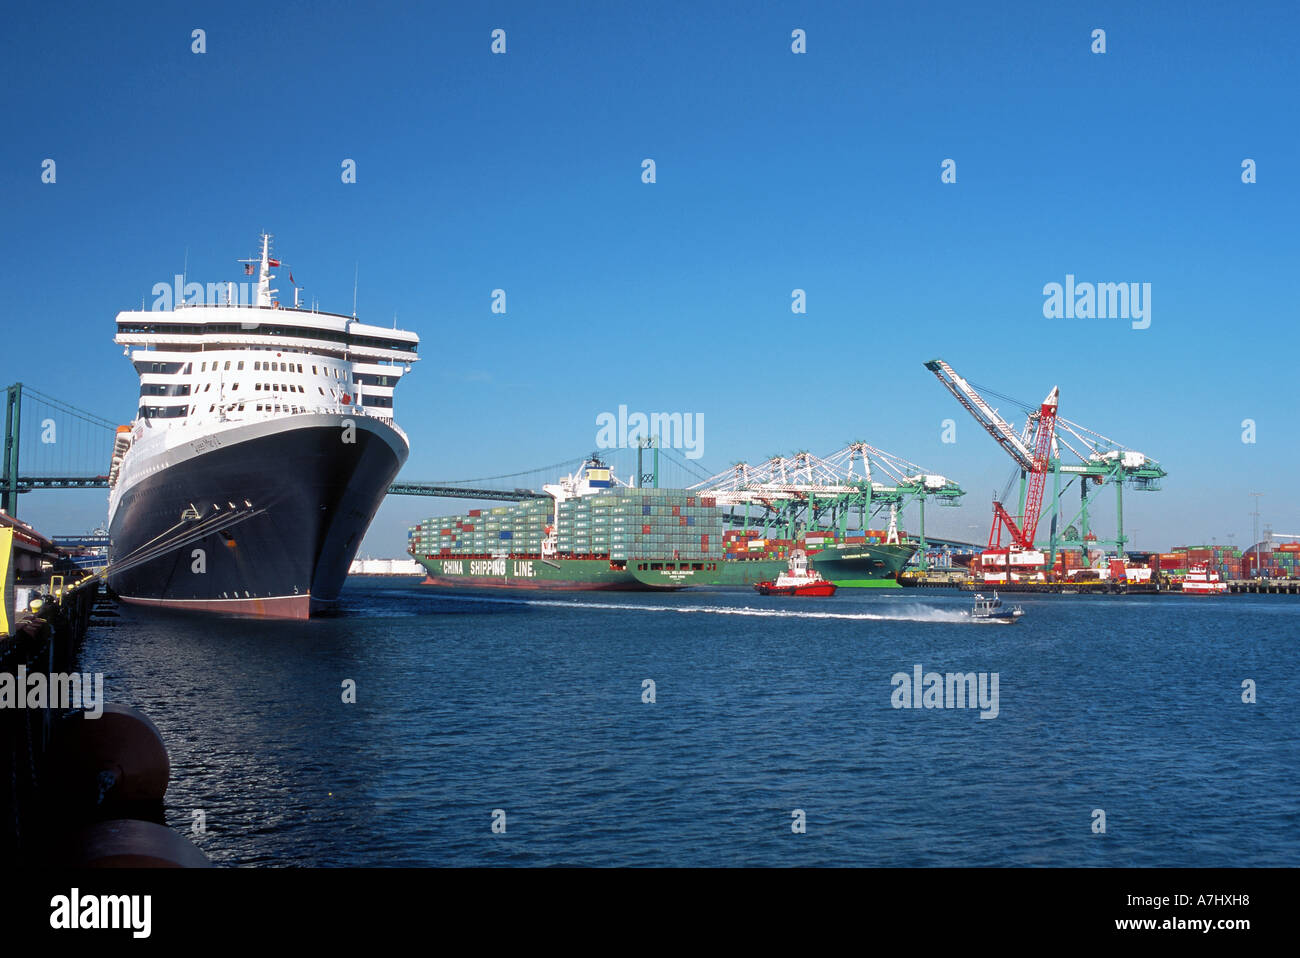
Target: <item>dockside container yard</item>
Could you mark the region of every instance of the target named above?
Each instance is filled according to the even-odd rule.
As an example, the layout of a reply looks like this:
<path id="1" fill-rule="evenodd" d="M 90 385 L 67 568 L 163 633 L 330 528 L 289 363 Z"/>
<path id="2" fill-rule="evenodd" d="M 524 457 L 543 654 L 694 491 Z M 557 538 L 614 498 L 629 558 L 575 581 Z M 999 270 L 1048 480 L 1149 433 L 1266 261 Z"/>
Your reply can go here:
<path id="1" fill-rule="evenodd" d="M 1261 578 L 1278 579 L 1294 578 L 1300 575 L 1300 542 L 1266 546 L 1262 542 L 1259 548 L 1242 549 L 1215 545 L 1185 546 L 1172 547 L 1171 552 L 1158 554 L 1159 568 L 1166 575 L 1176 578 L 1184 576 L 1191 567 L 1201 564 L 1216 572 L 1225 579 Z M 1158 557 L 1152 556 L 1153 565 Z"/>

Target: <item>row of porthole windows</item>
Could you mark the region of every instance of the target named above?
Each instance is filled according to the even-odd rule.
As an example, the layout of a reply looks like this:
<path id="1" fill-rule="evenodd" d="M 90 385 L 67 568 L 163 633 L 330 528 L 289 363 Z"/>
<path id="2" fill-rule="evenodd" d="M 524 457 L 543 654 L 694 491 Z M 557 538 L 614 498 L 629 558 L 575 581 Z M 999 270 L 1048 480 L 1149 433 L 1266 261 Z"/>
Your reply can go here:
<path id="1" fill-rule="evenodd" d="M 304 367 L 302 363 L 262 361 L 253 361 L 253 371 L 296 372 L 300 374 L 304 373 Z M 212 361 L 212 371 L 216 371 L 220 368 L 224 371 L 230 371 L 234 362 L 234 369 L 241 372 L 244 368 L 244 362 L 227 360 L 222 367 L 219 361 Z M 331 375 L 336 379 L 346 378 L 338 367 L 328 367 L 323 368 L 327 377 Z M 200 372 L 207 372 L 208 362 L 201 362 Z M 312 365 L 312 375 L 320 375 L 317 365 Z M 160 364 L 154 364 L 155 368 Z M 383 384 L 387 385 L 387 379 Z"/>
<path id="2" fill-rule="evenodd" d="M 255 406 L 255 411 L 260 412 L 290 412 L 294 413 L 307 412 L 307 408 L 289 404 L 257 403 Z M 245 403 L 240 403 L 236 405 L 232 404 L 229 408 L 233 411 L 245 411 Z M 209 406 L 209 413 L 215 412 L 215 403 Z"/>
<path id="3" fill-rule="evenodd" d="M 300 385 L 296 384 L 283 384 L 278 384 L 279 391 L 284 392 L 296 392 L 301 393 L 305 392 L 304 388 Z M 274 391 L 277 385 L 273 383 L 260 383 L 255 383 L 254 391 Z M 234 388 L 238 388 L 237 383 Z"/>
<path id="4" fill-rule="evenodd" d="M 255 391 L 273 391 L 278 387 L 279 391 L 304 393 L 305 389 L 301 384 L 267 383 L 257 382 L 254 386 Z M 204 393 L 209 392 L 212 384 L 208 382 L 200 392 Z M 230 387 L 230 391 L 238 391 L 241 385 L 236 382 Z M 188 395 L 189 391 L 185 386 L 185 391 L 177 395 Z M 324 396 L 323 390 L 318 386 L 318 391 Z"/>
<path id="5" fill-rule="evenodd" d="M 141 415 L 153 418 L 170 418 L 185 414 L 185 405 L 176 407 L 141 407 Z M 280 392 L 290 392 L 305 393 L 305 388 L 297 384 L 279 384 L 270 383 L 264 384 L 259 382 L 254 385 L 255 391 L 273 391 L 277 384 Z M 377 397 L 375 402 L 366 401 L 366 405 L 384 405 L 391 406 L 391 397 Z M 231 392 L 239 390 L 239 383 L 234 383 L 231 388 Z M 323 389 L 318 386 L 318 391 L 323 398 L 325 395 Z M 207 392 L 212 384 L 207 384 L 202 392 Z M 211 404 L 209 409 L 210 413 L 215 410 L 215 404 Z M 238 407 L 241 411 L 244 407 L 241 403 Z M 191 407 L 190 413 L 198 407 Z M 153 410 L 168 410 L 163 412 Z M 257 409 L 262 410 L 260 404 Z M 269 404 L 266 409 L 271 409 Z"/>
<path id="6" fill-rule="evenodd" d="M 304 373 L 304 364 L 293 362 L 253 361 L 253 371 L 268 371 Z M 183 370 L 180 363 L 156 363 L 151 363 L 151 372 L 166 374 L 189 374 L 192 370 L 192 363 L 185 364 Z M 243 371 L 245 361 L 223 361 L 215 360 L 211 362 L 211 371 Z M 389 377 L 354 375 L 354 381 L 369 384 L 390 385 Z M 338 368 L 325 366 L 323 373 L 336 379 L 345 379 L 346 375 Z M 203 360 L 200 367 L 200 372 L 208 372 L 209 363 Z M 318 366 L 312 365 L 312 375 L 320 375 Z M 144 362 L 136 363 L 138 371 L 144 372 Z"/>
<path id="7" fill-rule="evenodd" d="M 303 373 L 304 369 L 303 364 L 299 363 L 263 361 L 253 361 L 253 371 L 279 371 Z M 233 362 L 235 371 L 244 370 L 244 362 L 227 360 L 223 364 L 219 361 L 212 361 L 212 371 L 231 371 Z M 205 361 L 201 363 L 200 372 L 206 372 L 209 364 Z M 313 373 L 316 374 L 316 367 L 313 365 Z"/>
<path id="8" fill-rule="evenodd" d="M 298 373 L 303 372 L 303 363 L 272 363 L 268 361 L 254 360 L 252 366 L 254 372 L 285 373 Z M 226 359 L 225 365 L 221 365 L 220 360 L 212 360 L 212 372 L 217 372 L 217 368 L 228 371 L 232 362 L 236 371 L 243 369 L 243 360 L 232 360 Z M 340 370 L 336 367 L 325 367 L 325 376 L 332 376 L 337 380 L 344 378 Z M 208 363 L 199 363 L 199 373 L 208 372 Z M 320 370 L 312 366 L 312 376 L 320 376 Z M 160 364 L 154 363 L 155 367 Z"/>
<path id="9" fill-rule="evenodd" d="M 198 407 L 194 406 L 158 407 L 149 407 L 141 406 L 139 412 L 141 417 L 150 418 L 177 418 L 187 415 L 193 415 Z M 296 405 L 273 403 L 256 403 L 255 411 L 278 412 L 283 411 L 296 413 L 309 411 L 305 406 L 301 407 Z M 244 411 L 246 403 L 230 404 L 228 408 L 232 411 Z M 209 404 L 209 413 L 215 412 L 216 404 Z"/>

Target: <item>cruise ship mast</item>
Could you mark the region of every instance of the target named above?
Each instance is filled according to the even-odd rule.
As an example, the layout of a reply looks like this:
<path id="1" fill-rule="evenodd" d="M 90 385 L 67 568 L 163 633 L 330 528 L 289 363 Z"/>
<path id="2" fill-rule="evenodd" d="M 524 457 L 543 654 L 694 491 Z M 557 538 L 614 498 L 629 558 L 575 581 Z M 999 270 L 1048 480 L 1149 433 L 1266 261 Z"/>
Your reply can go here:
<path id="1" fill-rule="evenodd" d="M 269 308 L 275 305 L 273 295 L 278 293 L 279 289 L 272 289 L 270 285 L 271 281 L 276 278 L 269 270 L 273 267 L 280 268 L 281 262 L 270 257 L 272 235 L 263 231 L 261 235 L 262 246 L 260 259 L 245 259 L 237 261 L 246 265 L 246 273 L 251 274 L 250 266 L 256 263 L 259 267 L 257 298 L 256 306 L 260 307 Z"/>

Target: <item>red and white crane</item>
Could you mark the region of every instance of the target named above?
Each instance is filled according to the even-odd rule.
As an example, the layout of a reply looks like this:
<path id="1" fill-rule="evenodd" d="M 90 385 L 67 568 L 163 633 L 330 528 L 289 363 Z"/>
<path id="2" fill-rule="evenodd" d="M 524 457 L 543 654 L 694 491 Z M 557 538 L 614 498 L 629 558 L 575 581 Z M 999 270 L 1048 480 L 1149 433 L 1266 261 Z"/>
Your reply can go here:
<path id="1" fill-rule="evenodd" d="M 1012 544 L 1024 550 L 1032 550 L 1041 509 L 1046 478 L 1050 465 L 1050 455 L 1055 429 L 1056 414 L 1059 403 L 1059 389 L 1054 386 L 1041 405 L 1038 413 L 1033 454 L 1028 471 L 1029 482 L 1024 513 L 1019 524 L 1006 512 L 1000 502 L 994 502 L 995 519 L 990 533 L 989 548 L 1001 547 L 1001 530 L 1004 525 L 1010 534 Z"/>
<path id="2" fill-rule="evenodd" d="M 981 555 L 981 566 L 987 579 L 1006 579 L 1013 571 L 1041 579 L 1045 556 L 1033 545 L 1041 512 L 1044 490 L 1054 448 L 1055 429 L 1059 402 L 1059 387 L 1053 387 L 1035 414 L 1030 414 L 1023 432 L 1019 433 L 984 400 L 971 384 L 959 375 L 943 360 L 936 359 L 924 364 L 1013 459 L 1028 478 L 1024 514 L 1013 517 L 996 498 L 993 503 L 994 515 L 986 551 Z M 1002 533 L 1005 528 L 1011 540 L 1007 546 L 1002 546 Z"/>

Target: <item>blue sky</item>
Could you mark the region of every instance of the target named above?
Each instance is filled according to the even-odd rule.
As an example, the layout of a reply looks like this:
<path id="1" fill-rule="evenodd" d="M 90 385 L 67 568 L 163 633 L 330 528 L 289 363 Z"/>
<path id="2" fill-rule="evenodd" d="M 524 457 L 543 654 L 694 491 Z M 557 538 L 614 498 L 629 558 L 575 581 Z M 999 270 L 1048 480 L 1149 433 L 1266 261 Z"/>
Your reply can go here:
<path id="1" fill-rule="evenodd" d="M 112 339 L 114 318 L 188 263 L 191 280 L 234 280 L 264 227 L 321 308 L 347 312 L 358 267 L 360 318 L 417 330 L 423 359 L 398 391 L 398 417 L 414 440 L 405 478 L 449 479 L 519 471 L 590 451 L 598 413 L 619 408 L 703 413 L 707 468 L 804 448 L 824 455 L 859 437 L 958 480 L 970 493 L 962 510 L 931 512 L 930 530 L 981 537 L 1011 464 L 921 365 L 939 355 L 971 379 L 1032 402 L 1059 384 L 1064 415 L 1158 458 L 1170 474 L 1162 493 L 1125 498 L 1139 548 L 1250 536 L 1251 491 L 1276 532 L 1300 532 L 1300 511 L 1288 481 L 1300 471 L 1295 406 L 1297 203 L 1296 8 L 1290 4 L 1010 4 L 1000 11 L 963 3 L 807 4 L 218 4 L 138 13 L 76 3 L 57 16 L 31 5 L 9 11 L 0 68 L 6 134 L 0 142 L 0 200 L 5 288 L 3 375 L 121 422 L 134 414 L 136 377 Z M 1125 320 L 1044 319 L 1042 287 L 1072 274 L 1080 281 L 1151 283 L 1151 328 L 1135 331 Z M 102 492 L 26 495 L 21 513 L 50 532 L 81 531 L 104 518 Z M 397 555 L 412 520 L 464 504 L 392 497 L 382 508 L 363 551 Z M 507 54 L 490 54 L 491 30 L 507 30 Z M 790 313 L 792 289 L 807 290 L 807 314 Z M 807 30 L 807 54 L 790 52 L 793 28 Z M 507 314 L 489 311 L 494 288 L 507 290 Z M 1241 183 L 1242 159 L 1257 161 L 1258 183 Z M 1092 29 L 1106 29 L 1107 53 L 1090 52 Z M 943 159 L 957 161 L 957 183 L 939 182 Z M 207 53 L 191 53 L 192 29 L 206 29 Z M 57 183 L 41 183 L 41 161 L 56 159 Z M 339 181 L 344 158 L 357 161 L 357 183 Z M 657 183 L 641 183 L 642 159 L 656 160 Z M 957 443 L 940 442 L 945 418 L 957 420 Z M 1241 442 L 1245 418 L 1256 420 L 1257 442 Z"/>

